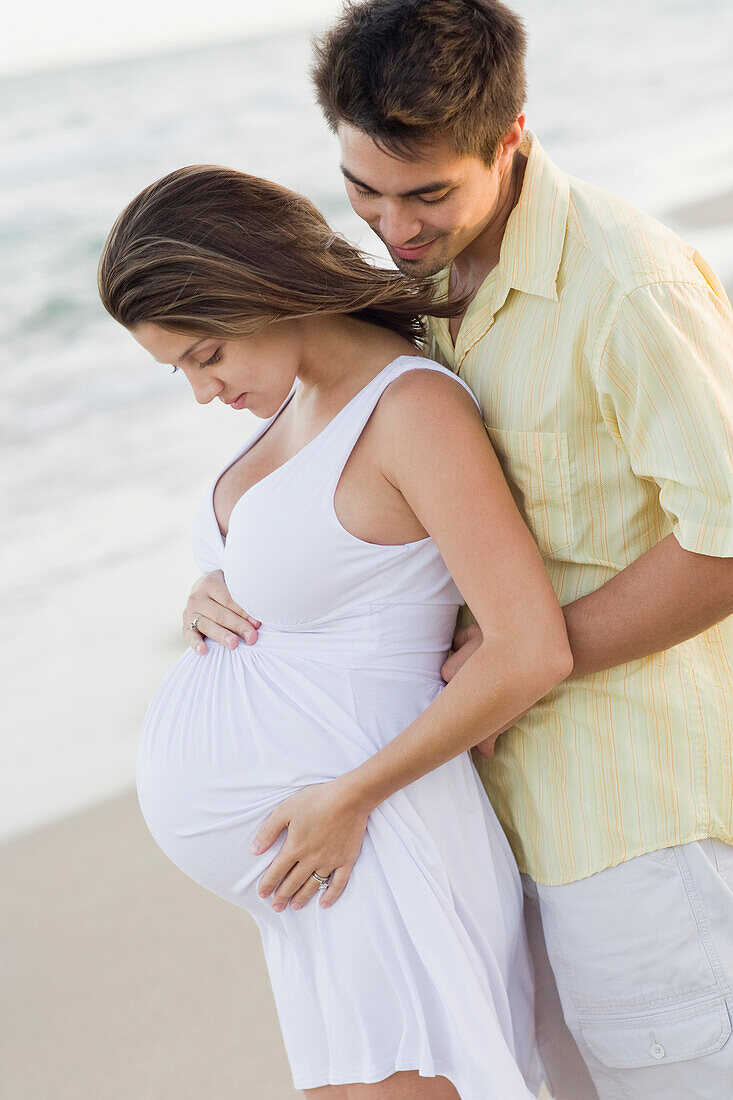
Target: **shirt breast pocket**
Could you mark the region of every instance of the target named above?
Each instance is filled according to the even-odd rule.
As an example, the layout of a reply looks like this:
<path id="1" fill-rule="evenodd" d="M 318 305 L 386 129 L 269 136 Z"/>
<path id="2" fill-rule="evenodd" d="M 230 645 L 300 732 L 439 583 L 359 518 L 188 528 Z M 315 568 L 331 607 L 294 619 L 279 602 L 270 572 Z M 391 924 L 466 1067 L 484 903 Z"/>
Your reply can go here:
<path id="1" fill-rule="evenodd" d="M 500 429 L 485 421 L 486 428 L 520 511 L 529 527 L 541 552 L 548 557 L 571 560 L 564 552 L 573 544 L 574 532 L 572 505 L 572 488 L 568 437 L 566 433 L 530 432 Z"/>

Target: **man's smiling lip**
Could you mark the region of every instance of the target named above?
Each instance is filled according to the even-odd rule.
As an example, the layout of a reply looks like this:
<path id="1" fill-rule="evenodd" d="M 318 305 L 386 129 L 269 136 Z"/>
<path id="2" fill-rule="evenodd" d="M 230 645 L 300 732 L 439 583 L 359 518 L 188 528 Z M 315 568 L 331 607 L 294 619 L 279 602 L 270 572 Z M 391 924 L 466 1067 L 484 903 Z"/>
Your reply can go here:
<path id="1" fill-rule="evenodd" d="M 391 246 L 391 250 L 393 253 L 401 258 L 416 258 L 423 254 L 424 252 L 435 241 L 430 241 L 425 244 L 409 248 L 407 247 L 399 248 L 395 246 Z"/>

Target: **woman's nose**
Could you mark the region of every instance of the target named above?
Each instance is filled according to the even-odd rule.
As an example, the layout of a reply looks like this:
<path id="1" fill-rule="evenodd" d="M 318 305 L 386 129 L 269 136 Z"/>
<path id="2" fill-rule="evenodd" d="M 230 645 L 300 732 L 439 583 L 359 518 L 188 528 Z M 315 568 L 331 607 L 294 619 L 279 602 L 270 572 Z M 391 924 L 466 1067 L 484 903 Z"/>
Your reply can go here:
<path id="1" fill-rule="evenodd" d="M 201 404 L 209 404 L 222 390 L 224 384 L 214 379 L 205 379 L 195 383 L 191 383 L 196 401 Z"/>

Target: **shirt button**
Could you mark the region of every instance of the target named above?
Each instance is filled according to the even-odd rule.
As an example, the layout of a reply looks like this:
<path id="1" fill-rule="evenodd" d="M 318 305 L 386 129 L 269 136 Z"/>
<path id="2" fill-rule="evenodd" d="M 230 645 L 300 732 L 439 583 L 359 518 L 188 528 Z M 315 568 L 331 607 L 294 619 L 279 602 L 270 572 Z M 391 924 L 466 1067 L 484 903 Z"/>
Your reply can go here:
<path id="1" fill-rule="evenodd" d="M 653 1044 L 650 1048 L 650 1053 L 653 1058 L 658 1059 L 663 1059 L 666 1055 L 666 1050 L 662 1045 L 658 1044 Z"/>

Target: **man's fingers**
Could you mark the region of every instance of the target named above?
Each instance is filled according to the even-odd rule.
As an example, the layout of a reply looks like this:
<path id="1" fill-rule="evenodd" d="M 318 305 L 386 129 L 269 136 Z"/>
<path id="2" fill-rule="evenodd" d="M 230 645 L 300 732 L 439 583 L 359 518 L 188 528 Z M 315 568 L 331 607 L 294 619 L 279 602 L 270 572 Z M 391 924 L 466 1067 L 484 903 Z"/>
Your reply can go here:
<path id="1" fill-rule="evenodd" d="M 441 669 L 442 678 L 447 684 L 451 680 L 482 643 L 483 635 L 477 624 L 472 624 L 468 627 L 462 628 L 453 636 L 452 651 L 446 659 Z"/>
<path id="2" fill-rule="evenodd" d="M 460 628 L 455 632 L 452 645 L 454 651 L 460 648 L 480 633 L 480 627 L 476 624 L 470 624 L 469 626 Z"/>
<path id="3" fill-rule="evenodd" d="M 484 759 L 490 759 L 493 757 L 495 748 L 495 738 L 490 738 L 478 743 L 475 747 L 478 754 Z"/>
<path id="4" fill-rule="evenodd" d="M 441 669 L 441 676 L 445 683 L 449 683 L 453 676 L 460 666 L 460 662 L 456 659 L 454 655 L 450 655 L 445 661 Z"/>

